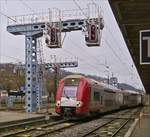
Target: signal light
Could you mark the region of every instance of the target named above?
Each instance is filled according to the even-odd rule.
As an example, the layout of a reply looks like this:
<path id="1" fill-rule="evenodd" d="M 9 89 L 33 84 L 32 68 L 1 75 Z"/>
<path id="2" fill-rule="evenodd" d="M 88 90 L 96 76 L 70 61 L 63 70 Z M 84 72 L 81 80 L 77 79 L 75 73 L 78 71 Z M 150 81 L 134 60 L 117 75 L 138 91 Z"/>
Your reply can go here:
<path id="1" fill-rule="evenodd" d="M 49 40 L 46 36 L 45 41 L 46 42 L 44 43 L 49 44 Z"/>
<path id="2" fill-rule="evenodd" d="M 58 30 L 60 29 L 53 26 L 48 26 L 48 29 L 46 35 L 47 33 L 45 40 L 46 45 L 47 43 L 47 47 L 52 48 L 61 48 L 61 30 Z"/>
<path id="3" fill-rule="evenodd" d="M 55 44 L 54 43 L 56 42 L 57 36 L 56 29 L 55 28 L 51 28 L 51 43 Z"/>
<path id="4" fill-rule="evenodd" d="M 100 32 L 98 24 L 95 22 L 90 22 L 92 23 L 87 23 L 86 29 L 87 27 L 87 33 L 85 33 L 85 37 L 86 45 L 89 47 L 96 46 L 100 46 Z"/>
<path id="5" fill-rule="evenodd" d="M 97 39 L 97 28 L 95 24 L 91 24 L 93 25 L 90 25 L 90 40 L 92 41 L 96 41 Z"/>

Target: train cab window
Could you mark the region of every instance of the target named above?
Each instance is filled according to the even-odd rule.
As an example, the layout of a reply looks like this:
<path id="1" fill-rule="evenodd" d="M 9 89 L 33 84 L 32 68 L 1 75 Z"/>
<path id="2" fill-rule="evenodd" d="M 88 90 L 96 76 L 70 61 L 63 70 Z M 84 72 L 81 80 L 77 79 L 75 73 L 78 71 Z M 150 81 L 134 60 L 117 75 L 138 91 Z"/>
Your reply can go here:
<path id="1" fill-rule="evenodd" d="M 98 92 L 94 92 L 94 101 L 100 101 L 100 93 Z"/>
<path id="2" fill-rule="evenodd" d="M 63 93 L 62 92 L 62 97 L 71 98 L 76 98 L 77 88 L 77 86 L 64 86 Z"/>
<path id="3" fill-rule="evenodd" d="M 75 86 L 79 85 L 80 78 L 70 78 L 66 79 L 64 84 L 66 85 L 64 86 Z"/>

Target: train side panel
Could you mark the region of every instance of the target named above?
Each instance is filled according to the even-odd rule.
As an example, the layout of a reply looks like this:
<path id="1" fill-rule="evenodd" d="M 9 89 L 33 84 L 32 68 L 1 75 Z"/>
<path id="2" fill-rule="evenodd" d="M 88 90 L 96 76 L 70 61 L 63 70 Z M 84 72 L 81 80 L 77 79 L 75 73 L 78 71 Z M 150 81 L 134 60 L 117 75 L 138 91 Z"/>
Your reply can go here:
<path id="1" fill-rule="evenodd" d="M 91 90 L 88 82 L 85 78 L 81 78 L 80 81 L 77 93 L 77 101 L 80 101 L 82 103 L 80 107 L 79 105 L 76 109 L 76 114 L 82 114 L 80 115 L 84 114 L 88 114 L 89 112 L 89 108 L 90 96 Z"/>
<path id="2" fill-rule="evenodd" d="M 112 91 L 110 91 L 107 89 L 105 89 L 104 92 L 104 101 L 105 111 L 104 109 L 105 112 L 108 111 L 114 110 L 119 108 L 118 107 L 116 104 L 116 93 Z"/>
<path id="3" fill-rule="evenodd" d="M 90 96 L 89 111 L 90 113 L 103 112 L 103 88 L 101 87 L 91 85 L 91 92 Z"/>
<path id="4" fill-rule="evenodd" d="M 62 95 L 62 90 L 64 86 L 64 82 L 62 79 L 59 83 L 56 96 L 56 103 L 55 112 L 59 114 L 62 113 L 61 106 L 60 107 L 60 102 Z"/>

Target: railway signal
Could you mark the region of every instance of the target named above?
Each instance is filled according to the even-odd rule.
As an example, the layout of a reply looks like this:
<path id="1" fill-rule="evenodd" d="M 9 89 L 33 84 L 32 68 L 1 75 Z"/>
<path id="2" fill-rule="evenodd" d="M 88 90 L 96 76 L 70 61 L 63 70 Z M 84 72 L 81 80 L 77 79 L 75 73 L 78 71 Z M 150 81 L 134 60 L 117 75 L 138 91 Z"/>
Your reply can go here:
<path id="1" fill-rule="evenodd" d="M 98 33 L 97 35 L 98 32 L 96 24 L 90 24 L 89 27 L 89 40 L 94 42 L 98 42 L 97 41 Z"/>
<path id="2" fill-rule="evenodd" d="M 94 17 L 96 18 L 91 18 L 90 11 L 91 9 L 89 4 L 88 8 L 89 12 L 88 11 L 89 15 L 88 14 L 86 22 L 85 27 L 85 38 L 86 44 L 88 47 L 99 46 L 100 46 L 101 36 L 102 31 L 104 27 L 104 23 L 103 18 L 100 13 L 99 7 L 96 6 L 98 5 L 93 5 L 92 3 L 91 7 L 92 5 L 92 9 L 95 9 L 95 13 Z"/>
<path id="3" fill-rule="evenodd" d="M 50 26 L 48 23 L 47 28 L 45 42 L 47 45 L 47 47 L 52 48 L 61 48 L 61 32 L 60 28 L 54 27 L 56 26 Z"/>
<path id="4" fill-rule="evenodd" d="M 87 32 L 85 36 L 86 45 L 89 47 L 96 46 L 100 46 L 100 38 L 101 40 L 100 33 L 100 29 L 97 23 L 93 22 L 94 23 L 87 23 L 86 28 L 87 26 Z"/>

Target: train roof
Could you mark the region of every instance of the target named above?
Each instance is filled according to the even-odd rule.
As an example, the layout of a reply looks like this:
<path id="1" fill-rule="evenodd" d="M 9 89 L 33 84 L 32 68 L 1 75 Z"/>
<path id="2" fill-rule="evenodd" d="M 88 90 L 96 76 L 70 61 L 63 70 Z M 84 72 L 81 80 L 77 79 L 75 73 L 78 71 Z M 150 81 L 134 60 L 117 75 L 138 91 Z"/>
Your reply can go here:
<path id="1" fill-rule="evenodd" d="M 122 91 L 120 89 L 109 84 L 107 84 L 101 81 L 97 81 L 92 79 L 89 79 L 90 83 L 95 84 L 97 84 L 103 87 L 103 88 L 110 89 L 114 91 Z"/>
<path id="2" fill-rule="evenodd" d="M 63 79 L 72 78 L 84 78 L 91 84 L 97 86 L 95 85 L 103 87 L 105 89 L 109 89 L 115 92 L 129 93 L 132 94 L 143 94 L 132 90 L 122 90 L 118 88 L 111 85 L 105 83 L 101 81 L 97 81 L 93 79 L 82 75 L 75 74 L 73 75 L 69 75 L 63 78 Z"/>
<path id="3" fill-rule="evenodd" d="M 116 87 L 112 86 L 113 85 L 109 85 L 105 83 L 104 83 L 101 81 L 97 81 L 95 80 L 82 75 L 69 75 L 65 77 L 64 78 L 64 79 L 69 78 L 82 78 L 82 77 L 86 79 L 89 83 L 94 85 L 97 86 L 95 85 L 100 86 L 104 88 L 109 89 L 116 92 L 117 91 L 122 91 Z"/>

